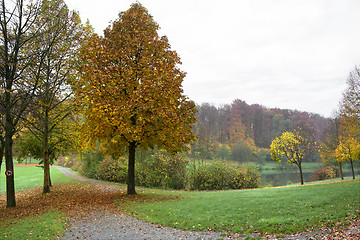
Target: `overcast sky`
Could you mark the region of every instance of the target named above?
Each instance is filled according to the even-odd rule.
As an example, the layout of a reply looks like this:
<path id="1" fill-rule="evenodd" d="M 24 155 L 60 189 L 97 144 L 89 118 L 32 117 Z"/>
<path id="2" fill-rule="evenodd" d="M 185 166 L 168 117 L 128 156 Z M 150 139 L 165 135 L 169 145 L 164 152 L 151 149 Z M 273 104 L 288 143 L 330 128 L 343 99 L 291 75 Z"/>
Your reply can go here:
<path id="1" fill-rule="evenodd" d="M 141 0 L 140 3 L 147 8 L 161 28 L 159 34 L 167 36 L 172 47 L 180 56 L 183 63 L 181 69 L 188 73 L 183 83 L 184 93 L 191 99 L 198 103 L 207 102 L 217 105 L 230 103 L 236 98 L 244 100 L 249 104 L 257 103 L 266 107 L 278 107 L 318 113 L 328 118 L 337 108 L 346 85 L 346 79 L 355 66 L 360 64 L 360 0 L 183 0 Z M 134 1 L 122 0 L 65 0 L 70 9 L 79 11 L 83 21 L 89 20 L 97 33 L 101 34 L 111 21 L 117 19 L 119 12 L 127 10 Z"/>

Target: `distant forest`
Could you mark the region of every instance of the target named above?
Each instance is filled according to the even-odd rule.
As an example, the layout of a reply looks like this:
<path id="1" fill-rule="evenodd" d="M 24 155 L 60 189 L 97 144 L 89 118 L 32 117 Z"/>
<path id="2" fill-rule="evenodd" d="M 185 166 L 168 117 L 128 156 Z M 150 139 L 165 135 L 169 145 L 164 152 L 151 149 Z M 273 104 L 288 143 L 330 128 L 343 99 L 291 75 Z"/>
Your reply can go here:
<path id="1" fill-rule="evenodd" d="M 321 142 L 327 127 L 330 119 L 324 117 L 318 114 L 286 109 L 272 108 L 267 108 L 258 104 L 249 105 L 244 101 L 236 99 L 232 103 L 218 107 L 208 103 L 197 105 L 198 110 L 196 115 L 197 121 L 193 129 L 198 139 L 192 146 L 192 156 L 204 159 L 210 159 L 219 158 L 244 162 L 270 160 L 270 158 L 268 150 L 273 139 L 285 131 L 291 131 L 298 128 L 305 136 L 312 139 L 312 141 Z M 318 154 L 309 154 L 307 161 L 319 161 Z"/>

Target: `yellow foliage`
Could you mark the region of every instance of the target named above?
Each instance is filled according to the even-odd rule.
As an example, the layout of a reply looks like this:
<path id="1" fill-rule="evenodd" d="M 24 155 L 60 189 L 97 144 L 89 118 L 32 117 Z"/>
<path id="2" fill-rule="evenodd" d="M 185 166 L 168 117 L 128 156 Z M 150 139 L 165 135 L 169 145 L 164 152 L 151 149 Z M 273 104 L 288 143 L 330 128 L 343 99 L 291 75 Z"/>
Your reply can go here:
<path id="1" fill-rule="evenodd" d="M 345 160 L 350 160 L 354 161 L 355 160 L 359 160 L 360 148 L 360 144 L 358 139 L 352 138 L 348 138 L 346 139 L 340 140 L 339 144 L 335 151 L 335 155 L 337 159 L 338 162 L 341 162 Z"/>
<path id="2" fill-rule="evenodd" d="M 271 156 L 274 161 L 281 162 L 284 155 L 286 156 L 288 164 L 289 163 L 301 164 L 305 154 L 306 149 L 310 146 L 310 143 L 296 131 L 291 132 L 284 132 L 280 137 L 276 137 L 272 142 L 270 146 Z"/>

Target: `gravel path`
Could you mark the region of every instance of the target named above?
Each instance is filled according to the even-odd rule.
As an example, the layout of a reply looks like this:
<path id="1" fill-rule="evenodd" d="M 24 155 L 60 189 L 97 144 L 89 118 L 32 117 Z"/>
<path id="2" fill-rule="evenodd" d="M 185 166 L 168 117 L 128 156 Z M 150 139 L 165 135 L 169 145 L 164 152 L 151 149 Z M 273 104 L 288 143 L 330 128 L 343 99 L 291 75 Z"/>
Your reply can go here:
<path id="1" fill-rule="evenodd" d="M 71 223 L 70 228 L 62 239 L 135 239 L 185 239 L 215 239 L 224 238 L 218 233 L 205 232 L 207 233 L 186 231 L 150 224 L 136 219 L 122 213 L 104 212 L 99 217 L 99 214 L 89 214 L 86 218 L 76 222 Z"/>
<path id="2" fill-rule="evenodd" d="M 236 238 L 235 236 L 231 237 L 221 236 L 225 234 L 214 232 L 200 232 L 186 231 L 147 223 L 127 215 L 119 211 L 108 211 L 104 209 L 101 213 L 96 212 L 88 213 L 86 215 L 79 217 L 70 219 L 69 223 L 69 227 L 66 233 L 61 239 L 65 240 L 70 239 L 124 239 L 129 240 L 152 239 L 177 240 L 184 239 L 232 239 Z M 103 182 L 82 177 L 64 168 L 56 166 L 52 166 L 58 169 L 67 176 L 72 177 L 81 181 L 89 182 L 93 184 L 101 184 L 113 186 L 114 189 L 119 186 L 107 184 Z"/>

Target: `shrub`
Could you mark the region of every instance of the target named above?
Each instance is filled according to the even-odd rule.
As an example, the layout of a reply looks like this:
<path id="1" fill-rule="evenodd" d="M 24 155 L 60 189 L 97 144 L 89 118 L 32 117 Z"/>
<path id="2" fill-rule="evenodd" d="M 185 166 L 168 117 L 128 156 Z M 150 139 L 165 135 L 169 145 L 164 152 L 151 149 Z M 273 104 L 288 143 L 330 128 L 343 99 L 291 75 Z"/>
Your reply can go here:
<path id="1" fill-rule="evenodd" d="M 136 184 L 149 187 L 163 187 L 177 189 L 182 189 L 185 187 L 186 179 L 186 166 L 188 162 L 187 158 L 180 154 L 173 155 L 164 151 L 156 151 L 151 155 L 136 164 Z"/>
<path id="2" fill-rule="evenodd" d="M 127 177 L 127 166 L 126 162 L 124 158 L 120 158 L 117 160 L 115 160 L 111 158 L 106 158 L 97 166 L 96 178 L 102 180 L 114 182 L 126 183 Z"/>
<path id="3" fill-rule="evenodd" d="M 87 149 L 89 150 L 85 150 L 81 155 L 81 159 L 83 163 L 83 165 L 82 174 L 83 174 L 87 177 L 92 178 L 96 178 L 97 170 L 97 168 L 100 162 L 103 161 L 104 157 L 102 153 L 97 149 L 93 150 Z"/>
<path id="4" fill-rule="evenodd" d="M 258 170 L 253 166 L 248 166 L 250 167 L 242 167 L 234 169 L 234 171 L 230 184 L 230 188 L 233 189 L 244 189 L 255 188 L 259 187 L 261 180 L 260 174 Z"/>
<path id="5" fill-rule="evenodd" d="M 333 168 L 329 167 L 320 167 L 314 172 L 313 172 L 312 176 L 312 180 L 315 181 L 320 180 L 324 180 L 334 178 L 336 177 L 336 174 Z"/>
<path id="6" fill-rule="evenodd" d="M 200 165 L 192 174 L 190 178 L 191 180 L 191 189 L 200 190 L 216 190 L 229 189 L 229 184 L 231 171 L 228 166 L 224 161 L 218 161 L 217 160 L 204 164 Z"/>
<path id="7" fill-rule="evenodd" d="M 178 189 L 211 190 L 240 189 L 259 187 L 260 181 L 260 175 L 258 171 L 255 167 L 239 167 L 226 161 L 215 160 L 201 165 L 192 169 L 192 164 L 188 165 L 189 161 L 184 154 L 178 154 L 174 155 L 164 151 L 155 150 L 147 152 L 139 152 L 135 168 L 136 185 L 148 187 L 154 187 Z M 81 173 L 90 178 L 94 178 L 107 181 L 127 183 L 127 161 L 123 156 L 116 160 L 110 157 L 104 158 L 100 151 L 94 150 L 87 150 L 81 154 L 81 161 L 76 161 L 81 163 Z M 60 161 L 65 164 L 69 162 L 69 158 L 65 158 Z M 72 164 L 74 166 L 79 164 Z"/>
<path id="8" fill-rule="evenodd" d="M 213 161 L 206 164 L 203 164 L 190 173 L 190 189 L 197 190 L 217 190 L 236 189 L 255 188 L 260 185 L 260 175 L 258 171 L 255 167 L 240 167 L 234 166 L 225 161 Z"/>

